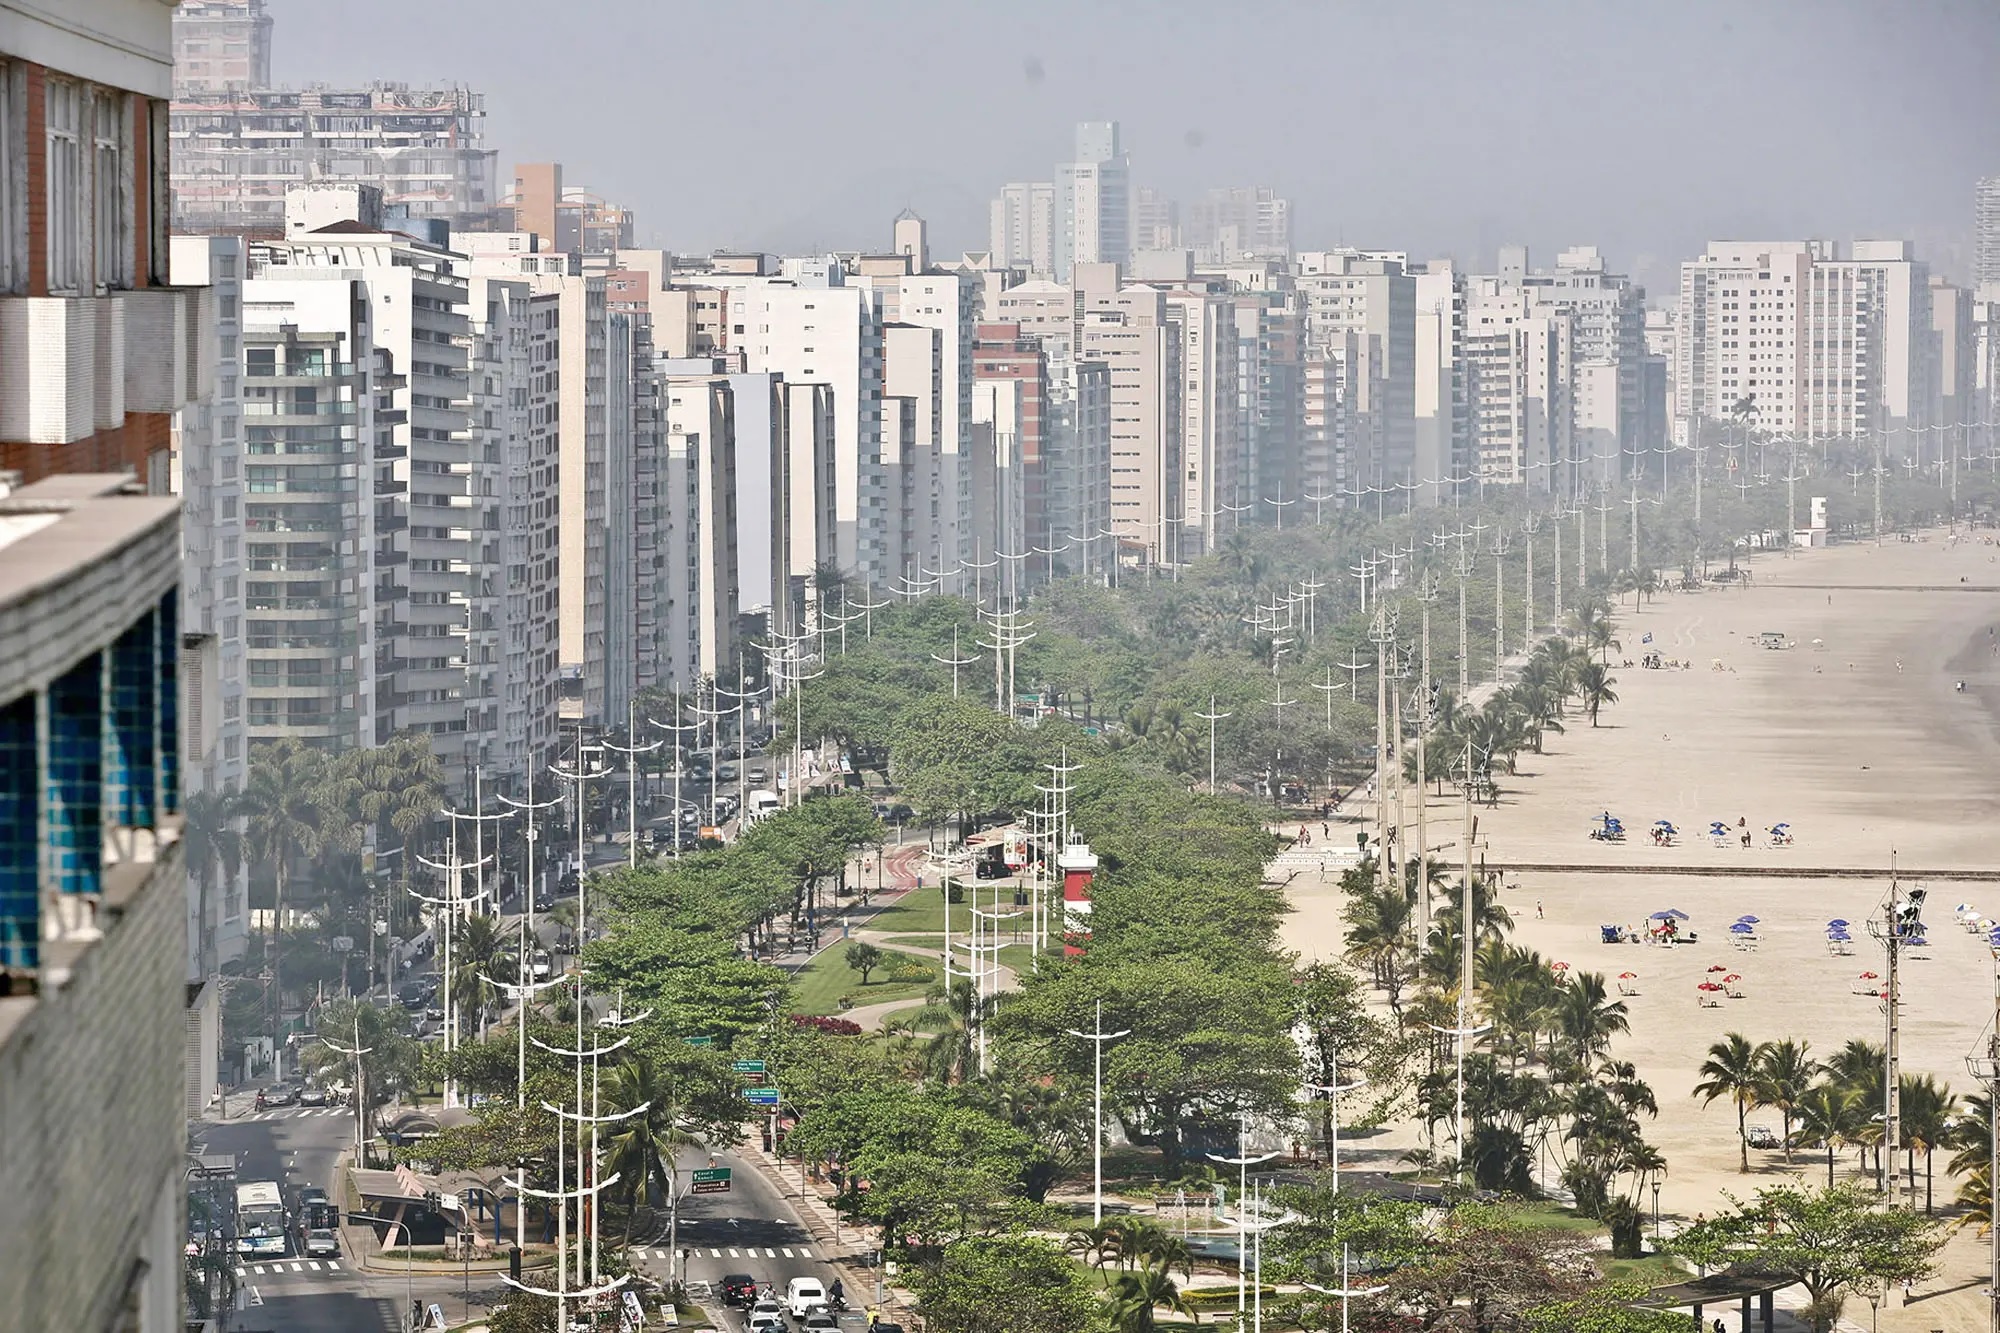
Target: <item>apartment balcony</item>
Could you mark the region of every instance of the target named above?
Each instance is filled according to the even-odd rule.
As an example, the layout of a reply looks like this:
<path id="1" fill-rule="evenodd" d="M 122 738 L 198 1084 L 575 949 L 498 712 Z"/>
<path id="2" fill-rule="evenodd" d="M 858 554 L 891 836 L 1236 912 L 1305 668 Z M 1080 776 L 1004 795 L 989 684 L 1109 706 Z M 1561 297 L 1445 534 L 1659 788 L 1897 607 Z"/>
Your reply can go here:
<path id="1" fill-rule="evenodd" d="M 352 362 L 315 359 L 266 367 L 259 365 L 244 367 L 244 377 L 275 386 L 288 384 L 319 385 L 352 379 L 356 373 Z"/>
<path id="2" fill-rule="evenodd" d="M 127 411 L 168 414 L 211 393 L 214 380 L 214 305 L 212 289 L 205 287 L 157 287 L 121 292 L 114 298 L 123 313 L 124 331 L 123 385 Z"/>
<path id="3" fill-rule="evenodd" d="M 393 479 L 376 479 L 372 486 L 372 492 L 377 498 L 407 494 L 409 487 L 406 480 Z"/>
<path id="4" fill-rule="evenodd" d="M 353 422 L 355 415 L 355 404 L 349 400 L 302 402 L 286 402 L 282 399 L 245 398 L 240 408 L 246 425 L 269 426 L 302 425 L 343 425 Z"/>
<path id="5" fill-rule="evenodd" d="M 114 298 L 28 298 L 0 297 L 0 439 L 37 444 L 66 444 L 123 424 L 125 409 L 124 310 Z"/>

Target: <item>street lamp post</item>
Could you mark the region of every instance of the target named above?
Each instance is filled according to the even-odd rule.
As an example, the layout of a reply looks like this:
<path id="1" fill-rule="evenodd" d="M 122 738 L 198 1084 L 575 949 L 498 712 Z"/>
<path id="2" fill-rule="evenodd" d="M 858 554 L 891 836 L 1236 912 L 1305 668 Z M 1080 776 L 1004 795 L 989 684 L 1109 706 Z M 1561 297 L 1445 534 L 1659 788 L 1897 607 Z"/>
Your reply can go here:
<path id="1" fill-rule="evenodd" d="M 1216 790 L 1216 747 L 1217 743 L 1216 726 L 1218 721 L 1232 716 L 1232 712 L 1220 712 L 1216 710 L 1216 697 L 1212 692 L 1209 711 L 1205 713 L 1198 712 L 1193 715 L 1209 723 L 1209 790 L 1212 795 Z"/>
<path id="2" fill-rule="evenodd" d="M 1233 1158 L 1211 1153 L 1206 1155 L 1216 1162 L 1239 1166 L 1239 1186 L 1237 1212 L 1239 1289 L 1238 1296 L 1238 1321 L 1240 1325 L 1247 1310 L 1246 1267 L 1244 1260 L 1248 1232 L 1245 1215 L 1245 1197 L 1248 1191 L 1247 1178 L 1247 1165 L 1262 1163 L 1276 1156 L 1276 1152 L 1253 1156 L 1248 1153 L 1247 1144 L 1248 1111 L 1239 1114 L 1239 1142 L 1238 1155 Z"/>
<path id="3" fill-rule="evenodd" d="M 672 821 L 673 841 L 673 860 L 680 860 L 682 832 L 681 812 L 683 808 L 682 787 L 685 770 L 685 761 L 679 737 L 681 732 L 698 730 L 698 724 L 684 724 L 679 722 L 682 710 L 680 686 L 676 683 L 674 716 L 676 721 L 668 725 L 649 718 L 650 725 L 671 734 L 673 738 L 674 770 L 674 788 Z M 801 635 L 791 642 L 802 641 L 805 636 Z"/>
<path id="4" fill-rule="evenodd" d="M 636 743 L 636 713 L 634 704 L 628 700 L 628 726 L 626 734 L 629 744 L 621 746 L 608 741 L 603 742 L 604 748 L 618 752 L 626 756 L 628 771 L 628 868 L 636 869 L 638 844 L 636 823 L 638 756 L 660 749 L 663 742 L 657 740 L 645 746 Z"/>
<path id="5" fill-rule="evenodd" d="M 1388 1290 L 1386 1285 L 1359 1289 L 1351 1288 L 1350 1267 L 1350 1250 L 1348 1244 L 1342 1243 L 1342 1286 L 1337 1289 L 1324 1288 L 1310 1283 L 1300 1283 L 1307 1289 L 1320 1294 L 1337 1296 L 1341 1299 L 1342 1333 L 1349 1333 L 1349 1301 L 1351 1297 L 1372 1297 Z"/>
<path id="6" fill-rule="evenodd" d="M 1093 1225 L 1101 1224 L 1103 1200 L 1102 1174 L 1103 1120 L 1103 1043 L 1131 1034 L 1129 1029 L 1106 1033 L 1102 1028 L 1102 1000 L 1096 1001 L 1096 1015 L 1093 1031 L 1066 1030 L 1070 1036 L 1091 1041 L 1094 1047 L 1094 1115 L 1093 1160 L 1094 1168 Z"/>

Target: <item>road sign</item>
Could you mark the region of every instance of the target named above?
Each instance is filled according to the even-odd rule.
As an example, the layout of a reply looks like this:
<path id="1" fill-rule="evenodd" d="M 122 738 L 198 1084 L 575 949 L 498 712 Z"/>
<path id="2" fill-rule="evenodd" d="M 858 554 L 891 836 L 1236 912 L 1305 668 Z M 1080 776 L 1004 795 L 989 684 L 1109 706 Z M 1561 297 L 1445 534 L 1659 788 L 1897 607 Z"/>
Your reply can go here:
<path id="1" fill-rule="evenodd" d="M 732 1184 L 732 1168 L 699 1168 L 692 1173 L 694 1194 L 714 1194 L 730 1192 Z"/>
<path id="2" fill-rule="evenodd" d="M 732 1069 L 735 1074 L 764 1074 L 767 1070 L 766 1062 L 762 1060 L 750 1059 L 740 1059 L 732 1062 Z"/>
<path id="3" fill-rule="evenodd" d="M 683 1038 L 685 1044 L 691 1047 L 702 1048 L 712 1047 L 714 1039 L 710 1036 L 692 1036 Z"/>
<path id="4" fill-rule="evenodd" d="M 332 950 L 337 953 L 343 953 L 351 951 L 354 946 L 354 938 L 344 935 L 333 937 L 330 943 Z"/>
<path id="5" fill-rule="evenodd" d="M 779 1090 L 775 1087 L 754 1087 L 744 1089 L 744 1095 L 747 1101 L 755 1105 L 775 1107 L 779 1105 Z"/>

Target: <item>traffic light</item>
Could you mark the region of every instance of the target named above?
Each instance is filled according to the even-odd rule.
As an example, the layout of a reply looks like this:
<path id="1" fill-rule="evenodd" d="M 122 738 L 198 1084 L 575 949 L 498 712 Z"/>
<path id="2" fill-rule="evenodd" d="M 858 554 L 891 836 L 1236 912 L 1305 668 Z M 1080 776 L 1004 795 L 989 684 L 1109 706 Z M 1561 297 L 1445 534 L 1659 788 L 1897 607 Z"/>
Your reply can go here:
<path id="1" fill-rule="evenodd" d="M 432 1190 L 424 1193 L 423 1200 L 426 1207 L 433 1212 L 441 1212 L 441 1196 L 439 1191 Z"/>

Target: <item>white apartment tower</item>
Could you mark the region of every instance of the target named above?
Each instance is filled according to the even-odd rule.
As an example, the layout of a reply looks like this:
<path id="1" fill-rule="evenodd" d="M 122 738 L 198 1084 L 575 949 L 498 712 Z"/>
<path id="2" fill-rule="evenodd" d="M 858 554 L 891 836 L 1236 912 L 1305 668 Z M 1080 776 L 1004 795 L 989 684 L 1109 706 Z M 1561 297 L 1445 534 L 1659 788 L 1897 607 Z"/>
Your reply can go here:
<path id="1" fill-rule="evenodd" d="M 993 264 L 1000 268 L 1021 268 L 1046 277 L 1055 271 L 1056 187 L 1052 182 L 1020 182 L 1005 184 L 990 206 L 989 247 Z"/>
<path id="2" fill-rule="evenodd" d="M 1892 458 L 1915 457 L 1922 451 L 1918 436 L 1928 429 L 1937 376 L 1928 270 L 1904 241 L 1855 241 L 1843 260 L 1830 242 L 1713 242 L 1701 258 L 1682 263 L 1676 353 L 1676 416 L 1683 422 L 1729 422 L 1802 440 L 1847 437 L 1880 437 Z"/>
<path id="3" fill-rule="evenodd" d="M 1124 265 L 1130 261 L 1132 234 L 1130 162 L 1121 145 L 1118 121 L 1080 122 L 1076 128 L 1075 160 L 1058 165 L 1055 192 L 1054 276 L 1060 281 L 1068 280 L 1076 264 L 1105 263 Z"/>

